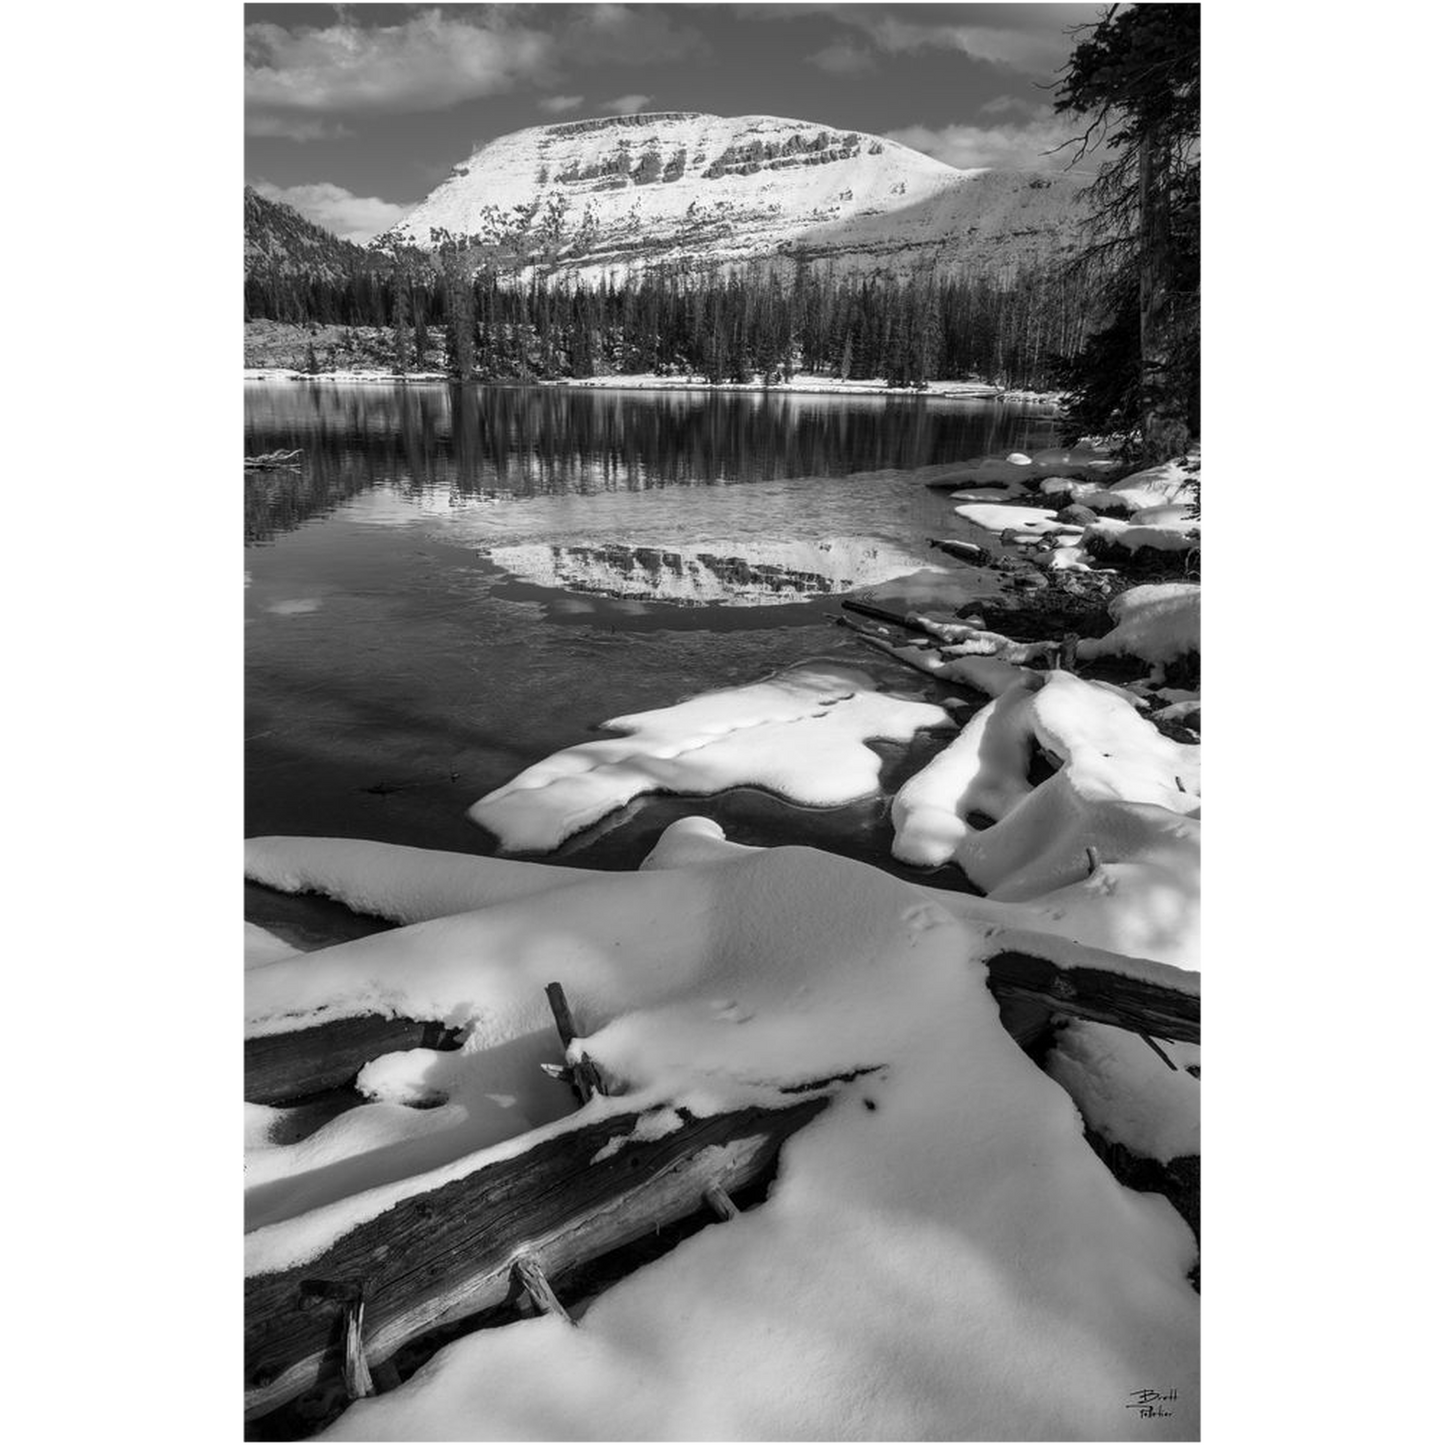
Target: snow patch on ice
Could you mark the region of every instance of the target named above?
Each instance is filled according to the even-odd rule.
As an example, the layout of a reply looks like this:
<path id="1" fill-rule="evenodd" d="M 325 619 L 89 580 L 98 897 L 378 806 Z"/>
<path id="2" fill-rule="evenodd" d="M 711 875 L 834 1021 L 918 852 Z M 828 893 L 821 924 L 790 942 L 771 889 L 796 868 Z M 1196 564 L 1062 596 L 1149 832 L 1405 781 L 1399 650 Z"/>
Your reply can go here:
<path id="1" fill-rule="evenodd" d="M 755 684 L 705 693 L 671 707 L 610 720 L 605 726 L 625 735 L 578 744 L 543 760 L 472 805 L 468 816 L 497 835 L 507 849 L 546 851 L 645 792 L 710 794 L 743 784 L 766 787 L 806 806 L 840 805 L 876 792 L 882 761 L 865 740 L 908 741 L 919 729 L 950 725 L 943 708 L 879 694 L 873 679 L 856 669 L 809 663 Z"/>

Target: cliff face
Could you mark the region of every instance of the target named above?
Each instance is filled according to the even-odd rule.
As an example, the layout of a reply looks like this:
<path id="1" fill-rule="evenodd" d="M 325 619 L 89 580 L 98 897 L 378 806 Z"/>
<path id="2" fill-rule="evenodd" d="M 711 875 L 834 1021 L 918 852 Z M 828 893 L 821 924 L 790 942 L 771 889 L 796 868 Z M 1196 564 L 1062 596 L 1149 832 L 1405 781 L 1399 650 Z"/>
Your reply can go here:
<path id="1" fill-rule="evenodd" d="M 1077 236 L 1076 185 L 1067 178 L 992 171 L 960 171 L 890 140 L 801 121 L 762 116 L 727 118 L 696 113 L 666 112 L 544 126 L 501 137 L 478 150 L 378 243 L 404 241 L 431 247 L 445 234 L 545 254 L 548 265 L 587 282 L 660 266 L 733 266 L 780 257 L 830 264 L 840 272 L 905 272 L 924 265 L 950 270 L 997 270 L 1069 248 Z"/>

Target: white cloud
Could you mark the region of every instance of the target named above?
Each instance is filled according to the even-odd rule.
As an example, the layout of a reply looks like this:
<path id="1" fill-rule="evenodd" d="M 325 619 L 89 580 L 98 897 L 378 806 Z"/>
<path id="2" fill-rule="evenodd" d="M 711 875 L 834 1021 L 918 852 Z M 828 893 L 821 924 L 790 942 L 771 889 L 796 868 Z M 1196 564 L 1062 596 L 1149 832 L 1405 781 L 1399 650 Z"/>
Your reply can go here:
<path id="1" fill-rule="evenodd" d="M 578 107 L 584 99 L 584 95 L 555 95 L 542 98 L 538 103 L 540 109 L 551 114 L 560 114 Z"/>
<path id="2" fill-rule="evenodd" d="M 807 60 L 828 72 L 839 74 L 855 73 L 872 67 L 874 60 L 867 52 L 849 41 L 837 41 L 808 56 Z"/>
<path id="3" fill-rule="evenodd" d="M 557 45 L 552 36 L 498 18 L 472 19 L 451 18 L 438 9 L 429 9 L 400 24 L 366 27 L 347 17 L 328 27 L 290 29 L 270 23 L 246 26 L 246 93 L 248 104 L 263 108 L 319 113 L 347 111 L 391 112 L 440 110 L 467 99 L 506 92 L 523 83 L 550 78 Z"/>
<path id="4" fill-rule="evenodd" d="M 652 96 L 643 94 L 628 94 L 602 104 L 597 108 L 602 111 L 618 114 L 633 114 L 644 110 L 652 100 Z"/>
<path id="5" fill-rule="evenodd" d="M 339 7 L 337 21 L 325 27 L 255 23 L 245 29 L 246 93 L 253 134 L 286 135 L 298 140 L 323 138 L 306 120 L 319 115 L 439 111 L 470 99 L 512 92 L 530 85 L 555 85 L 568 66 L 602 63 L 639 64 L 682 60 L 707 48 L 700 32 L 677 21 L 665 6 L 600 4 L 578 7 L 564 25 L 543 23 L 533 6 L 430 7 L 394 24 L 366 24 L 366 9 Z M 583 98 L 552 97 L 540 102 L 542 108 L 558 114 Z"/>
<path id="6" fill-rule="evenodd" d="M 1061 170 L 1067 167 L 1074 150 L 1065 143 L 1077 132 L 1077 127 L 1060 118 L 1039 116 L 1023 124 L 988 126 L 958 124 L 935 128 L 916 125 L 885 132 L 887 138 L 918 150 L 963 170 L 983 167 L 1022 170 Z M 1062 145 L 1065 149 L 1049 155 Z"/>
<path id="7" fill-rule="evenodd" d="M 290 205 L 308 219 L 347 240 L 363 245 L 399 220 L 412 207 L 388 202 L 376 197 L 359 197 L 340 186 L 327 182 L 282 187 L 264 180 L 254 182 L 254 189 L 268 199 Z"/>

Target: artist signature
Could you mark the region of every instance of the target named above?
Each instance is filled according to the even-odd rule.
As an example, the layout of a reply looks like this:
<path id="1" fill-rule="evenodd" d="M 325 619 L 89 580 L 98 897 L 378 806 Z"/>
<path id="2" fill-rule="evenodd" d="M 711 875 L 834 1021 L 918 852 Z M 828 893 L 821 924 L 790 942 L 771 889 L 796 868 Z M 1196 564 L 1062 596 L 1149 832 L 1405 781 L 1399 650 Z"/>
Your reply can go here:
<path id="1" fill-rule="evenodd" d="M 1138 1412 L 1138 1418 L 1167 1418 L 1173 1415 L 1174 1411 L 1168 1407 L 1178 1400 L 1178 1390 L 1173 1388 L 1163 1391 L 1147 1388 L 1131 1391 L 1127 1408 Z"/>

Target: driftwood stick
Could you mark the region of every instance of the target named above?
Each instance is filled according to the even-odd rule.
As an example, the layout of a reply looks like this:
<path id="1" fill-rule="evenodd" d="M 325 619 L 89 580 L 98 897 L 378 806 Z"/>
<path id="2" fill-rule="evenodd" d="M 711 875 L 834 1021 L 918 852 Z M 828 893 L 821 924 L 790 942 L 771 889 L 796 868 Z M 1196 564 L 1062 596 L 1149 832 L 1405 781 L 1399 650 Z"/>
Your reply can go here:
<path id="1" fill-rule="evenodd" d="M 719 1218 L 724 1221 L 738 1217 L 740 1212 L 726 1190 L 716 1183 L 711 1183 L 704 1191 L 703 1198 Z"/>
<path id="2" fill-rule="evenodd" d="M 1148 1033 L 1140 1030 L 1139 1035 L 1143 1040 L 1164 1062 L 1170 1070 L 1178 1072 L 1178 1067 L 1168 1055 Z"/>
<path id="3" fill-rule="evenodd" d="M 1014 951 L 1002 951 L 986 960 L 989 988 L 1000 1001 L 1012 998 L 1045 1003 L 1053 1013 L 1085 1019 L 1185 1043 L 1200 1043 L 1200 997 L 1196 994 L 1116 973 L 1087 967 L 1065 968 L 1044 959 Z"/>
<path id="4" fill-rule="evenodd" d="M 929 547 L 943 551 L 946 554 L 980 567 L 987 566 L 992 559 L 988 550 L 976 544 L 960 540 L 929 538 Z"/>
<path id="5" fill-rule="evenodd" d="M 549 982 L 545 990 L 563 1046 L 565 1050 L 577 1036 L 577 1032 L 569 1004 L 562 986 L 559 982 Z"/>
<path id="6" fill-rule="evenodd" d="M 539 1311 L 560 1317 L 575 1328 L 576 1322 L 557 1298 L 542 1267 L 532 1255 L 524 1254 L 516 1259 L 513 1266 L 514 1272 Z"/>
<path id="7" fill-rule="evenodd" d="M 908 615 L 882 608 L 870 603 L 863 602 L 847 597 L 840 597 L 840 606 L 846 610 L 883 621 L 897 627 L 912 630 L 918 630 Z"/>
<path id="8" fill-rule="evenodd" d="M 608 1092 L 599 1069 L 584 1051 L 575 1064 L 568 1067 L 567 1076 L 581 1103 L 585 1104 L 595 1094 L 606 1096 Z M 578 1035 L 567 998 L 561 983 L 553 982 L 546 985 L 546 993 L 565 1053 Z"/>
<path id="9" fill-rule="evenodd" d="M 900 646 L 856 627 L 854 629 L 862 642 L 893 657 L 898 662 L 940 682 L 950 682 L 948 678 L 940 677 L 938 671 L 928 667 L 918 659 L 900 655 Z M 930 655 L 936 659 L 941 667 L 942 661 L 941 655 L 936 651 L 931 651 Z M 915 644 L 904 644 L 911 647 Z"/>
<path id="10" fill-rule="evenodd" d="M 872 628 L 854 618 L 844 615 L 838 615 L 835 620 L 838 624 L 856 633 L 861 637 L 878 645 L 891 647 L 900 646 L 914 646 L 930 648 L 936 646 L 935 641 L 925 633 L 915 630 L 908 633 L 902 643 L 894 643 L 889 634 L 880 627 Z"/>

